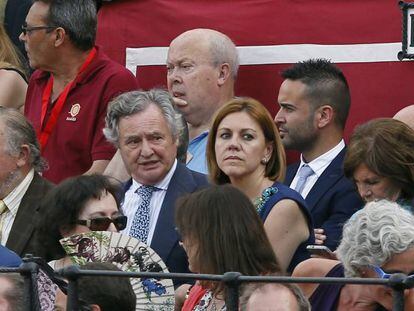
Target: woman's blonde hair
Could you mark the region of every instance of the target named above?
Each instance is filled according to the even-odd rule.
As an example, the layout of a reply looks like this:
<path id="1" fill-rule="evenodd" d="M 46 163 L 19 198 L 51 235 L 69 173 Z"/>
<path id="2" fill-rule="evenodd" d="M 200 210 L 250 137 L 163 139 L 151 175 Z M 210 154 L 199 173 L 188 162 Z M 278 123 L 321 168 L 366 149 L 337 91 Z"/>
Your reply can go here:
<path id="1" fill-rule="evenodd" d="M 13 67 L 22 71 L 23 73 L 23 66 L 19 57 L 18 51 L 17 50 L 9 38 L 5 30 L 3 25 L 0 24 L 0 68 L 11 67 Z"/>

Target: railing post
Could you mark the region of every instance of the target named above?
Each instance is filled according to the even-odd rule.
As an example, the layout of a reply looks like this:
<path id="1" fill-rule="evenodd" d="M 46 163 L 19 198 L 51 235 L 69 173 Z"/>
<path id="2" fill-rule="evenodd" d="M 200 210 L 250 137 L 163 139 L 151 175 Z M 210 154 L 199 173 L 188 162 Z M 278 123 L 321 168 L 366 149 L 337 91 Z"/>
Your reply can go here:
<path id="1" fill-rule="evenodd" d="M 408 277 L 404 274 L 400 273 L 395 273 L 397 274 L 392 274 L 389 280 L 390 280 L 390 286 L 392 287 L 393 293 L 392 291 L 393 301 L 393 306 L 392 310 L 395 311 L 404 311 L 404 307 L 405 303 L 404 298 L 404 289 L 406 288 L 404 283 L 407 278 Z"/>
<path id="2" fill-rule="evenodd" d="M 70 311 L 78 311 L 79 307 L 78 292 L 78 285 L 77 281 L 79 277 L 79 274 L 80 270 L 78 266 L 74 265 L 70 266 L 62 269 L 62 275 L 68 279 L 67 305 L 67 310 Z"/>
<path id="3" fill-rule="evenodd" d="M 225 299 L 226 309 L 228 311 L 236 311 L 238 310 L 239 298 L 239 282 L 238 278 L 242 275 L 238 272 L 226 272 L 223 276 L 223 281 L 226 286 L 226 295 Z"/>
<path id="4" fill-rule="evenodd" d="M 31 254 L 27 254 L 23 259 L 23 262 L 20 266 L 21 271 L 20 273 L 24 279 L 24 305 L 26 311 L 36 311 L 40 310 L 38 295 L 37 277 L 38 269 L 38 265 L 32 261 L 33 257 Z"/>

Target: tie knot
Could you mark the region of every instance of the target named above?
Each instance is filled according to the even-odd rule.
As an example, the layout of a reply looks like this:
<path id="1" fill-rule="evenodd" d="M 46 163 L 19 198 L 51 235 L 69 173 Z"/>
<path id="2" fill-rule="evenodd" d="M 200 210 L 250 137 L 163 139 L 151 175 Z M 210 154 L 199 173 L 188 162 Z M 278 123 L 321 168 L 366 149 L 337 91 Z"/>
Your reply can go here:
<path id="1" fill-rule="evenodd" d="M 314 173 L 314 172 L 310 166 L 306 164 L 304 164 L 300 169 L 299 173 L 299 177 L 301 177 L 306 179 Z"/>
<path id="2" fill-rule="evenodd" d="M 146 196 L 150 195 L 154 192 L 159 190 L 160 189 L 154 186 L 148 185 L 143 185 L 137 189 L 137 194 L 141 196 Z"/>
<path id="3" fill-rule="evenodd" d="M 1 215 L 7 211 L 8 210 L 7 206 L 2 199 L 1 201 L 0 199 L 0 215 Z"/>

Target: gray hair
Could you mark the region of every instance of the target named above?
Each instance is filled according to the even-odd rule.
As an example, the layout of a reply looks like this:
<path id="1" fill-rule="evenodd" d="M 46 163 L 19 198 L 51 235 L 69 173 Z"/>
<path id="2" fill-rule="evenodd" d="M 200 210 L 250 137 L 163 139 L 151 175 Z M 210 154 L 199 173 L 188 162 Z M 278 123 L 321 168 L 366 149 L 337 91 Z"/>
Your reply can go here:
<path id="1" fill-rule="evenodd" d="M 11 284 L 10 289 L 4 292 L 3 298 L 7 301 L 9 305 L 9 309 L 15 311 L 23 311 L 25 306 L 24 305 L 24 280 L 22 276 L 16 273 L 1 273 L 0 277 L 5 279 Z"/>
<path id="2" fill-rule="evenodd" d="M 399 254 L 413 247 L 414 247 L 414 216 L 408 211 L 404 209 L 397 203 L 384 200 L 367 203 L 364 208 L 353 215 L 343 227 L 343 238 L 337 250 L 337 256 L 344 265 L 346 277 L 355 277 L 360 276 L 359 268 L 372 265 L 381 266 L 390 260 L 395 254 Z"/>
<path id="3" fill-rule="evenodd" d="M 93 0 L 34 0 L 34 2 L 42 2 L 49 5 L 49 11 L 45 21 L 49 26 L 61 27 L 65 30 L 75 47 L 83 51 L 86 51 L 92 48 L 95 44 L 97 21 L 97 13 L 96 2 Z"/>
<path id="4" fill-rule="evenodd" d="M 34 128 L 22 114 L 15 109 L 11 108 L 0 107 L 0 120 L 3 121 L 6 140 L 5 150 L 9 155 L 15 156 L 19 154 L 23 145 L 28 145 L 30 152 L 30 156 L 29 160 L 32 167 L 38 172 L 45 170 L 48 166 L 46 161 L 41 156 L 40 146 L 39 145 Z"/>
<path id="5" fill-rule="evenodd" d="M 123 93 L 112 100 L 109 104 L 105 121 L 106 125 L 103 132 L 107 140 L 112 143 L 118 148 L 119 142 L 119 125 L 120 119 L 143 111 L 151 105 L 155 105 L 160 109 L 164 116 L 174 139 L 179 138 L 184 131 L 181 120 L 182 116 L 174 109 L 172 96 L 167 91 L 159 89 L 154 89 L 147 91 L 134 91 Z"/>
<path id="6" fill-rule="evenodd" d="M 220 32 L 211 29 L 208 33 L 208 37 L 210 48 L 210 52 L 212 57 L 213 65 L 218 66 L 224 63 L 228 63 L 230 67 L 231 75 L 236 80 L 239 66 L 239 59 L 238 52 L 235 45 L 231 39 L 226 35 Z"/>

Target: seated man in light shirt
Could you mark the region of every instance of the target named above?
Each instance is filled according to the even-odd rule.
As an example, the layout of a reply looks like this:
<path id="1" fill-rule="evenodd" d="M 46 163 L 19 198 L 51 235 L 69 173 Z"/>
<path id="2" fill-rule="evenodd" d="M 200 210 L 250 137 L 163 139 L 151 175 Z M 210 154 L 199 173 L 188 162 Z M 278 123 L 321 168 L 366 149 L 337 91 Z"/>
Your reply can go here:
<path id="1" fill-rule="evenodd" d="M 183 249 L 179 244 L 180 238 L 175 230 L 174 217 L 174 207 L 176 199 L 184 194 L 193 192 L 208 185 L 205 175 L 192 171 L 176 160 L 178 135 L 180 131 L 176 121 L 180 116 L 173 107 L 173 100 L 167 91 L 154 89 L 146 92 L 140 91 L 135 91 L 122 94 L 114 99 L 109 105 L 104 132 L 106 138 L 118 148 L 124 164 L 131 178 L 125 185 L 125 197 L 122 207 L 123 212 L 128 218 L 127 228 L 122 232 L 134 237 L 151 246 L 165 262 L 170 272 L 189 272 L 187 258 Z M 177 281 L 175 286 L 181 282 Z"/>

